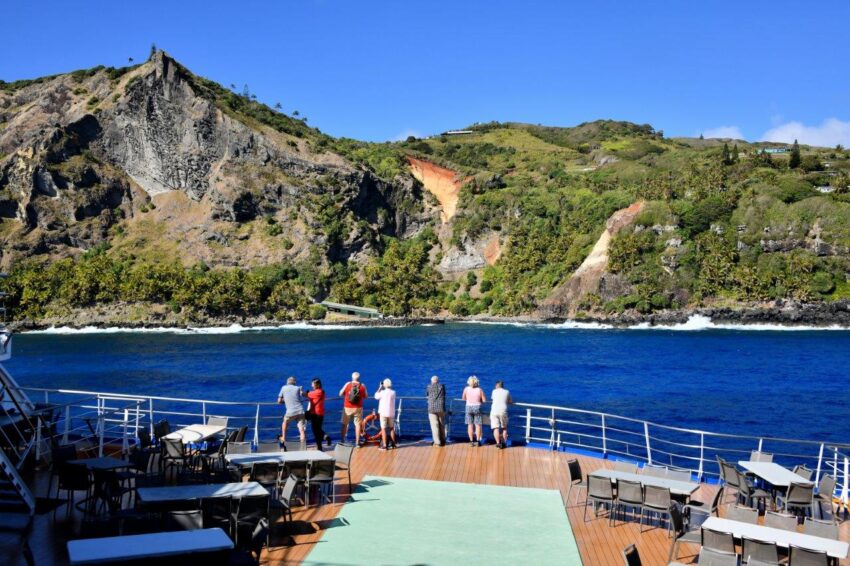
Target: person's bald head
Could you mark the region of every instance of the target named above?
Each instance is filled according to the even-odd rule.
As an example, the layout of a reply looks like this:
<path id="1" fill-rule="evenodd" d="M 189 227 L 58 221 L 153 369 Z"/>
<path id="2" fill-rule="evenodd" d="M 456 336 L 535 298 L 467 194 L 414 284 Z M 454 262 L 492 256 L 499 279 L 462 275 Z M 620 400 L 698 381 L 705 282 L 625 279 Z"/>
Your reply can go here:
<path id="1" fill-rule="evenodd" d="M 351 377 L 353 381 L 359 382 L 361 377 L 359 372 L 353 372 Z"/>
<path id="2" fill-rule="evenodd" d="M 292 385 L 294 385 L 296 382 L 296 378 L 293 376 L 291 376 L 287 378 L 287 384 Z"/>
<path id="3" fill-rule="evenodd" d="M 431 383 L 435 384 L 439 382 L 439 377 L 435 375 L 431 377 Z"/>

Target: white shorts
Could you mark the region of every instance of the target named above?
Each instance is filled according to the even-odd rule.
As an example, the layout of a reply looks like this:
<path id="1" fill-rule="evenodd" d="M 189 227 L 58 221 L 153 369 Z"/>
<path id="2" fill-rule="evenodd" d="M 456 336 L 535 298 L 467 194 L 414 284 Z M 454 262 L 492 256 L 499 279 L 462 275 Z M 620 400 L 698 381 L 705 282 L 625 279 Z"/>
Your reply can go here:
<path id="1" fill-rule="evenodd" d="M 384 429 L 390 429 L 394 428 L 394 417 L 387 417 L 381 416 L 380 418 L 381 428 Z"/>
<path id="2" fill-rule="evenodd" d="M 490 426 L 492 429 L 496 429 L 500 428 L 503 429 L 507 429 L 508 423 L 508 414 L 490 414 Z"/>

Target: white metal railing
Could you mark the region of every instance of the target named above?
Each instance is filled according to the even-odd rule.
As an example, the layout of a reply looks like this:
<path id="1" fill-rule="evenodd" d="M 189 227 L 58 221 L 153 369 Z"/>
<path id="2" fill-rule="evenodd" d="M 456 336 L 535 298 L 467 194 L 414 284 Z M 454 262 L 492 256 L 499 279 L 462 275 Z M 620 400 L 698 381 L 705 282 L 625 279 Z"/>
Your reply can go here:
<path id="1" fill-rule="evenodd" d="M 850 483 L 849 445 L 832 442 L 722 433 L 678 427 L 596 411 L 548 405 L 517 403 L 510 408 L 512 416 L 508 431 L 512 439 L 545 446 L 553 450 L 584 450 L 603 457 L 663 465 L 690 470 L 699 481 L 717 478 L 717 456 L 732 461 L 749 459 L 751 450 L 773 452 L 775 461 L 789 465 L 804 464 L 815 470 L 816 483 L 827 472 L 837 479 L 839 496 L 847 503 Z M 136 440 L 138 427 L 148 427 L 152 435 L 154 423 L 166 418 L 174 428 L 204 422 L 211 416 L 228 417 L 230 429 L 246 426 L 251 433 L 245 436 L 255 442 L 267 438 L 277 438 L 282 410 L 273 402 L 248 402 L 138 395 L 64 389 L 24 388 L 34 399 L 39 393 L 46 403 L 64 403 L 64 412 L 59 422 L 64 442 L 80 441 L 86 428 L 91 432 L 92 417 L 98 424 L 94 435 L 102 442 L 120 443 L 124 451 Z M 426 437 L 430 435 L 426 399 L 422 397 L 398 397 L 397 420 L 400 433 L 402 424 L 407 437 Z M 447 435 L 451 436 L 452 425 L 463 427 L 454 434 L 459 437 L 465 432 L 463 402 L 459 400 L 447 400 Z M 333 433 L 341 407 L 340 398 L 327 398 L 325 428 Z M 368 413 L 377 403 L 367 398 L 365 409 Z"/>

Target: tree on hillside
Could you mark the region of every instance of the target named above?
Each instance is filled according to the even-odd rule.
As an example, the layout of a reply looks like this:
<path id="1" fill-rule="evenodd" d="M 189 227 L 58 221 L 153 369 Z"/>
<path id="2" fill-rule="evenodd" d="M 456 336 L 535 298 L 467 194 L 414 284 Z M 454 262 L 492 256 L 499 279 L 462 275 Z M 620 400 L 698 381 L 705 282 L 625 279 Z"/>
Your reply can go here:
<path id="1" fill-rule="evenodd" d="M 155 43 L 152 43 L 151 45 L 149 59 L 151 59 L 156 55 L 157 51 L 158 51 L 156 46 Z"/>
<path id="2" fill-rule="evenodd" d="M 733 163 L 737 163 L 739 160 L 739 150 L 737 144 L 734 144 L 732 150 L 731 156 L 732 160 Z"/>
<path id="3" fill-rule="evenodd" d="M 730 151 L 727 143 L 724 143 L 721 154 L 721 158 L 723 165 L 730 165 L 732 162 Z"/>
<path id="4" fill-rule="evenodd" d="M 797 140 L 795 139 L 790 156 L 789 163 L 789 168 L 794 169 L 798 168 L 801 163 L 801 157 L 799 145 Z"/>
<path id="5" fill-rule="evenodd" d="M 128 57 L 128 63 L 131 64 L 132 64 L 134 60 L 133 57 Z"/>
<path id="6" fill-rule="evenodd" d="M 282 109 L 282 104 L 279 102 L 277 102 L 274 106 L 275 109 L 279 111 Z"/>

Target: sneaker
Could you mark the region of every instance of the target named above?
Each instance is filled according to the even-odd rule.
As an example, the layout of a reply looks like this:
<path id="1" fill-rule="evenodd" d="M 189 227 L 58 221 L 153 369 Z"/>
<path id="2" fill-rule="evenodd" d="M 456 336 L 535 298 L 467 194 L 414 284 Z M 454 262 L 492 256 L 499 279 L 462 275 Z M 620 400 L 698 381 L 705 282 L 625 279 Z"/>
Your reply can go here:
<path id="1" fill-rule="evenodd" d="M 332 441 L 330 436 L 326 436 L 326 442 L 328 447 L 332 446 Z"/>
<path id="2" fill-rule="evenodd" d="M 384 446 L 383 445 L 379 446 L 379 451 L 385 451 L 388 449 Z"/>
<path id="3" fill-rule="evenodd" d="M 470 446 L 476 446 L 476 442 L 474 441 L 470 441 Z"/>

